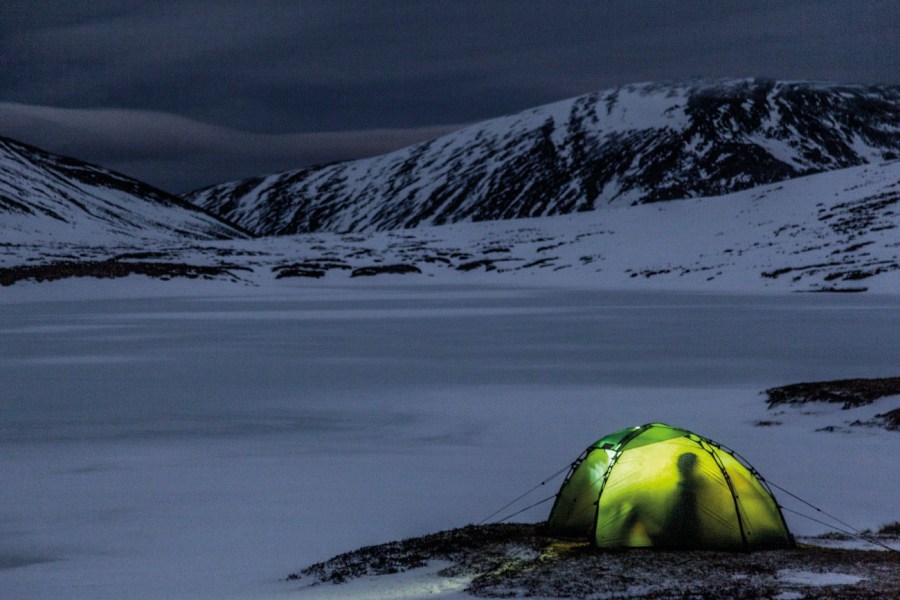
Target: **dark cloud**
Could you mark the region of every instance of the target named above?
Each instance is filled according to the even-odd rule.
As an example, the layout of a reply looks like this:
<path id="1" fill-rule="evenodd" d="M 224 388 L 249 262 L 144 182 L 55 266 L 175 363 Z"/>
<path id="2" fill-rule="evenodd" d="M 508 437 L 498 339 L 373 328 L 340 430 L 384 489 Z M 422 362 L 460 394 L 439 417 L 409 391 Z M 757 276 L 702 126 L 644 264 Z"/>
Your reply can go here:
<path id="1" fill-rule="evenodd" d="M 5 0 L 0 7 L 0 102 L 95 110 L 113 108 L 174 115 L 236 131 L 269 135 L 396 128 L 405 132 L 439 124 L 468 122 L 627 82 L 695 77 L 759 76 L 893 84 L 900 70 L 900 5 L 894 0 L 837 0 L 777 2 L 632 0 L 628 2 L 574 1 L 418 1 L 364 2 L 146 1 L 139 3 L 71 0 L 64 3 Z M 232 177 L 226 169 L 196 168 L 187 160 L 165 166 L 166 155 L 160 151 L 157 160 L 136 164 L 132 174 L 181 190 L 204 177 Z M 96 142 L 83 141 L 86 159 L 112 158 L 114 168 L 125 164 L 111 148 L 98 155 Z M 290 155 L 253 162 L 265 171 L 299 156 Z M 311 147 L 302 160 L 344 158 L 325 148 L 319 156 Z M 151 163 L 158 172 L 180 173 L 161 179 L 148 176 Z"/>
<path id="2" fill-rule="evenodd" d="M 231 178 L 243 178 L 307 165 L 376 155 L 438 136 L 458 128 L 454 125 L 425 127 L 279 134 L 252 133 L 203 123 L 168 113 L 151 112 L 128 109 L 66 109 L 0 102 L 0 121 L 5 135 L 60 153 L 103 164 L 126 173 L 141 173 L 144 180 L 164 188 L 183 192 L 206 184 Z"/>

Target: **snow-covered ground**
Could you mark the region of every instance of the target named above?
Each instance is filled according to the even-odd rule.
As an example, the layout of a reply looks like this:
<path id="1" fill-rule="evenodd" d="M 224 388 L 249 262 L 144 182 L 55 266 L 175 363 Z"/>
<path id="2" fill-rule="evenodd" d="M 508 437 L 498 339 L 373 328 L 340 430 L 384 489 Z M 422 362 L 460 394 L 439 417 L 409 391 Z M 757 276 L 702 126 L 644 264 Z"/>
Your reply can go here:
<path id="1" fill-rule="evenodd" d="M 765 408 L 764 388 L 800 381 L 895 375 L 900 356 L 900 298 L 894 295 L 734 295 L 439 284 L 395 277 L 370 281 L 280 280 L 277 286 L 249 287 L 224 282 L 71 280 L 0 288 L 0 599 L 293 598 L 299 585 L 282 579 L 301 567 L 353 548 L 478 522 L 512 498 L 570 462 L 594 439 L 624 426 L 656 421 L 687 427 L 735 448 L 766 476 L 862 529 L 897 520 L 899 435 L 879 429 L 846 427 L 835 433 L 815 431 L 892 408 L 897 398 L 886 398 L 865 409 L 806 415 L 800 409 L 775 416 Z M 413 572 L 407 597 L 458 595 L 460 587 Z M 824 527 L 787 514 L 789 524 L 798 535 L 825 532 Z M 549 508 L 546 504 L 520 517 L 541 521 Z M 365 580 L 345 590 L 377 595 Z M 781 420 L 781 426 L 755 427 L 758 420 Z"/>
<path id="2" fill-rule="evenodd" d="M 739 292 L 844 290 L 899 294 L 900 288 L 900 160 L 823 173 L 722 196 L 531 219 L 470 223 L 361 234 L 310 234 L 273 238 L 205 242 L 161 240 L 152 241 L 73 243 L 49 237 L 0 245 L 0 269 L 82 261 L 144 261 L 214 266 L 233 265 L 235 278 L 247 284 L 276 289 L 285 279 L 298 278 L 304 287 L 343 284 L 366 272 L 416 285 L 427 283 L 445 284 L 562 285 L 613 289 Z M 392 270 L 403 271 L 404 275 L 383 275 Z"/>

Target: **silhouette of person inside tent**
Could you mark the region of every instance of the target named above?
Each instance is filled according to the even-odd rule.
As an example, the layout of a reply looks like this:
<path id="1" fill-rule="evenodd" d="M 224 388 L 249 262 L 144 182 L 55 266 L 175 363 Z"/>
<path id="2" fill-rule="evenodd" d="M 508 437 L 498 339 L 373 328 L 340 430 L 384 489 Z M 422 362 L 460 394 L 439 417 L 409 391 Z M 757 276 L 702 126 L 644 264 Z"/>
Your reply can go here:
<path id="1" fill-rule="evenodd" d="M 698 497 L 701 485 L 700 479 L 697 474 L 697 455 L 691 452 L 686 452 L 678 456 L 677 463 L 679 478 L 676 488 L 675 500 L 662 528 L 654 540 L 654 544 L 661 547 L 687 549 L 695 548 L 699 545 L 700 521 L 698 506 Z"/>
<path id="2" fill-rule="evenodd" d="M 631 505 L 626 509 L 628 516 L 624 521 L 622 531 L 623 539 L 629 540 L 629 545 L 644 545 L 649 544 L 655 547 L 673 549 L 694 549 L 700 546 L 700 521 L 698 505 L 698 498 L 702 484 L 697 472 L 698 456 L 690 451 L 679 455 L 676 463 L 678 474 L 675 495 L 666 514 L 661 514 L 661 507 L 657 506 L 651 509 L 648 505 Z"/>

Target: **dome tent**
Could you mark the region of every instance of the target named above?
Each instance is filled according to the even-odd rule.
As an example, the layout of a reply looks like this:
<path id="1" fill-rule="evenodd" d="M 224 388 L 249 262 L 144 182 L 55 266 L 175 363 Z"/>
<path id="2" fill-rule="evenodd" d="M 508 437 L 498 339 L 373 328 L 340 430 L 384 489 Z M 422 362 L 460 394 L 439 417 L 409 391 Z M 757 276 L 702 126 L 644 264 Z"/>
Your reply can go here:
<path id="1" fill-rule="evenodd" d="M 792 547 L 793 541 L 774 496 L 756 470 L 720 444 L 686 430 L 659 423 L 652 423 L 615 432 L 600 439 L 585 450 L 573 464 L 557 495 L 548 520 L 549 534 L 563 537 L 588 537 L 595 546 L 603 548 L 646 547 L 685 549 L 744 551 Z"/>

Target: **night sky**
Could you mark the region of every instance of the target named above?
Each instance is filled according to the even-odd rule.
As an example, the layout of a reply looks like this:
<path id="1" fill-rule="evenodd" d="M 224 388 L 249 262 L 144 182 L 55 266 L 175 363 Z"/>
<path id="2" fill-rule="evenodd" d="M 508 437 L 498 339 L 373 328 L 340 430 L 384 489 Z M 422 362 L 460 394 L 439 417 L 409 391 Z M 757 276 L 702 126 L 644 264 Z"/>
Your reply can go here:
<path id="1" fill-rule="evenodd" d="M 485 1 L 285 2 L 273 1 L 143 2 L 3 0 L 0 6 L 0 133 L 53 151 L 100 163 L 176 193 L 211 183 L 319 163 L 376 154 L 431 137 L 470 122 L 625 83 L 708 77 L 758 77 L 827 80 L 845 83 L 900 84 L 900 2 L 893 0 L 646 2 Z"/>

